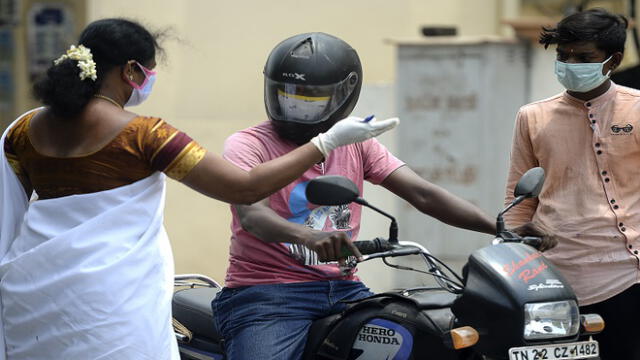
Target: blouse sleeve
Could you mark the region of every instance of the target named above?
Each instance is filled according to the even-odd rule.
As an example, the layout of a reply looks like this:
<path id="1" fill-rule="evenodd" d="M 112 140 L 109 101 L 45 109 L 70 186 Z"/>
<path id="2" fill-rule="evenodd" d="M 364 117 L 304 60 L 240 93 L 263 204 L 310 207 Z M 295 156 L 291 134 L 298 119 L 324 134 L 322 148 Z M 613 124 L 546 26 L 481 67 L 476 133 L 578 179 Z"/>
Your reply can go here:
<path id="1" fill-rule="evenodd" d="M 146 121 L 146 129 L 141 129 L 140 145 L 145 158 L 149 162 L 152 169 L 163 172 L 168 176 L 176 180 L 180 180 L 186 176 L 205 156 L 206 150 L 186 134 L 178 130 L 161 119 L 152 119 L 155 121 Z"/>
<path id="2" fill-rule="evenodd" d="M 25 121 L 23 120 L 17 123 L 12 129 L 10 129 L 6 137 L 3 145 L 3 149 L 8 162 L 12 168 L 20 182 L 23 186 L 28 195 L 32 190 L 32 185 L 27 173 L 19 160 L 16 145 L 24 141 L 23 136 L 26 130 Z"/>

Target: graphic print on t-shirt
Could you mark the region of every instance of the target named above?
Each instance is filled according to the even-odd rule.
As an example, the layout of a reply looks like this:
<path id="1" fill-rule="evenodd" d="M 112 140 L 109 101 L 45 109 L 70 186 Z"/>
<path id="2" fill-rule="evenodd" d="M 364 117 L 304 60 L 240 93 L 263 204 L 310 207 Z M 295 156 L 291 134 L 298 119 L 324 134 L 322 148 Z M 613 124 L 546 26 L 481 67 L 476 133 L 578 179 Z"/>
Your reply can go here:
<path id="1" fill-rule="evenodd" d="M 292 216 L 286 220 L 296 223 L 302 224 L 315 230 L 324 231 L 347 230 L 347 234 L 351 236 L 351 229 L 350 225 L 351 217 L 351 212 L 348 205 L 330 206 L 320 206 L 310 210 L 308 201 L 305 194 L 308 181 L 296 184 L 289 197 L 289 209 Z M 287 246 L 292 257 L 302 264 L 309 266 L 322 264 L 318 259 L 317 254 L 306 247 L 299 244 L 283 243 Z"/>

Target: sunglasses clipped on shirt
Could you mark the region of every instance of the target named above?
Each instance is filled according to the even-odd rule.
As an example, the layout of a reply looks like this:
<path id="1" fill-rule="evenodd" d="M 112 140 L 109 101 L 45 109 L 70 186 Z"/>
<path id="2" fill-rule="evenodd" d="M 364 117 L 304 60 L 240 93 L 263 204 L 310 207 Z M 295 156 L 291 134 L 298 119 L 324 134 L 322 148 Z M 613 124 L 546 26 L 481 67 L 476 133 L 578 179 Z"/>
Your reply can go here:
<path id="1" fill-rule="evenodd" d="M 623 127 L 617 126 L 618 125 L 613 125 L 611 128 L 612 132 L 617 133 L 618 133 L 621 131 L 625 131 L 623 132 L 628 133 L 632 131 L 633 130 L 633 126 L 630 124 L 628 124 Z"/>

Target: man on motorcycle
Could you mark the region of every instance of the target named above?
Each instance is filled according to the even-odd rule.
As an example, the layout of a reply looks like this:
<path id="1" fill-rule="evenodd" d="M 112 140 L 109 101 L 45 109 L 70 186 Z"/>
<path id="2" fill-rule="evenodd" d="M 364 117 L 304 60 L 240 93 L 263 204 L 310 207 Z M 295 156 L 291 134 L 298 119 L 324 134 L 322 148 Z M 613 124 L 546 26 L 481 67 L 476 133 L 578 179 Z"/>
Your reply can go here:
<path id="1" fill-rule="evenodd" d="M 301 356 L 311 322 L 344 309 L 341 300 L 352 300 L 368 296 L 372 292 L 355 277 L 355 269 L 346 265 L 344 248 L 359 257 L 358 250 L 350 243 L 358 237 L 361 207 L 353 203 L 347 206 L 317 207 L 307 202 L 304 189 L 309 180 L 324 174 L 347 176 L 362 190 L 364 180 L 381 185 L 406 200 L 418 210 L 453 226 L 495 235 L 495 223 L 474 205 L 421 178 L 376 140 L 372 139 L 362 143 L 338 148 L 300 178 L 264 201 L 249 205 L 236 205 L 231 208 L 233 216 L 230 260 L 225 287 L 212 303 L 217 328 L 224 338 L 228 359 L 294 359 Z M 264 68 L 264 99 L 269 120 L 234 134 L 225 142 L 224 157 L 246 171 L 265 161 L 291 151 L 350 114 L 358 99 L 362 83 L 362 69 L 357 52 L 341 39 L 322 33 L 308 33 L 287 38 L 273 49 Z"/>
<path id="2" fill-rule="evenodd" d="M 611 14 L 600 8 L 572 14 L 560 21 L 555 28 L 543 29 L 540 40 L 543 45 L 557 44 L 555 72 L 559 81 L 567 90 L 559 95 L 521 107 L 516 119 L 507 189 L 506 204 L 513 200 L 513 189 L 520 176 L 532 166 L 542 166 L 546 172 L 546 181 L 538 198 L 527 201 L 504 216 L 507 223 L 512 226 L 532 221 L 558 237 L 558 246 L 544 254 L 563 272 L 577 294 L 582 312 L 599 313 L 607 323 L 604 331 L 594 337 L 600 342 L 601 359 L 640 359 L 640 346 L 635 328 L 640 321 L 640 225 L 640 197 L 637 180 L 640 175 L 640 153 L 637 133 L 640 126 L 640 91 L 615 85 L 608 77 L 622 62 L 628 22 L 624 17 Z"/>

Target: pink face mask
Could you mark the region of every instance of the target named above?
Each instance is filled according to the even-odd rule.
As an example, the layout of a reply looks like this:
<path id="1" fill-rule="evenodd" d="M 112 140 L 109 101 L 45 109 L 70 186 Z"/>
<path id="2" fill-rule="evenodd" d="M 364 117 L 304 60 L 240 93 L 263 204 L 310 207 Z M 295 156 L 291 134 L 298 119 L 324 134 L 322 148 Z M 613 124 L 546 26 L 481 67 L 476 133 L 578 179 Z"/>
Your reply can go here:
<path id="1" fill-rule="evenodd" d="M 136 62 L 136 63 L 144 73 L 145 77 L 144 81 L 139 85 L 131 80 L 127 79 L 128 82 L 133 88 L 132 94 L 124 106 L 126 107 L 131 106 L 135 106 L 140 104 L 146 100 L 149 96 L 156 78 L 156 72 L 148 69 L 142 65 Z"/>

